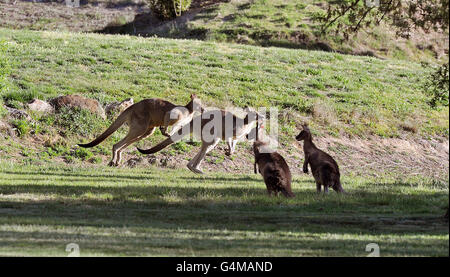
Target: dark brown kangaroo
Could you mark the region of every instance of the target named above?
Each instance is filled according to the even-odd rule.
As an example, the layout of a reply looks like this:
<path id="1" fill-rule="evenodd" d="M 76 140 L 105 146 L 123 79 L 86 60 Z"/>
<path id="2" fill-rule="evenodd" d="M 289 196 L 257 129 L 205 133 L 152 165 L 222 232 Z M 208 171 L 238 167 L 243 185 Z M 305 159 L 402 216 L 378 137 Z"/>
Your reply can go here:
<path id="1" fill-rule="evenodd" d="M 255 158 L 255 174 L 256 172 L 256 165 L 258 165 L 259 171 L 263 177 L 269 194 L 271 196 L 273 191 L 276 197 L 280 191 L 285 197 L 295 197 L 295 196 L 291 189 L 291 184 L 292 178 L 290 170 L 285 160 L 281 155 L 276 152 L 272 151 L 272 153 L 268 148 L 267 143 L 257 140 L 254 141 L 253 147 Z"/>
<path id="2" fill-rule="evenodd" d="M 259 114 L 257 114 L 256 126 L 255 130 L 256 136 L 253 146 L 254 156 L 255 156 L 254 167 L 254 173 L 257 174 L 259 166 L 259 171 L 263 177 L 270 197 L 273 191 L 276 197 L 280 191 L 285 197 L 295 197 L 295 196 L 291 189 L 292 176 L 288 165 L 282 156 L 269 148 L 267 143 L 261 141 L 260 138 L 259 132 L 263 127 L 260 120 Z M 250 139 L 250 134 L 248 134 L 246 139 Z"/>
<path id="3" fill-rule="evenodd" d="M 311 170 L 315 180 L 316 184 L 317 192 L 321 192 L 321 186 L 323 186 L 326 194 L 328 191 L 328 187 L 333 188 L 337 193 L 345 192 L 341 185 L 340 180 L 340 174 L 338 166 L 335 160 L 329 155 L 323 151 L 317 148 L 312 141 L 312 137 L 308 126 L 304 123 L 303 129 L 296 138 L 297 141 L 304 141 L 303 150 L 304 150 L 305 158 L 303 166 L 303 172 L 308 174 L 308 163 L 311 167 Z"/>

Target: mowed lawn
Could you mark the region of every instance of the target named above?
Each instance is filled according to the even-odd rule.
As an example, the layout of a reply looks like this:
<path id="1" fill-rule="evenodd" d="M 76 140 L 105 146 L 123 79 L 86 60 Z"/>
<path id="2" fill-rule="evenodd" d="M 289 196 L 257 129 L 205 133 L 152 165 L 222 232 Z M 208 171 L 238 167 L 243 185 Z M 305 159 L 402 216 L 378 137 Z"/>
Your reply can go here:
<path id="1" fill-rule="evenodd" d="M 251 174 L 245 175 L 218 173 L 195 175 L 186 170 L 161 169 L 154 167 L 131 169 L 113 169 L 101 166 L 86 168 L 66 165 L 24 166 L 2 161 L 0 165 L 0 255 L 15 256 L 67 256 L 66 245 L 73 242 L 79 245 L 81 256 L 335 256 L 367 256 L 366 245 L 373 242 L 379 244 L 381 256 L 449 256 L 449 225 L 443 218 L 449 199 L 448 184 L 419 179 L 400 179 L 388 176 L 377 178 L 343 176 L 343 184 L 348 193 L 342 196 L 332 192 L 327 195 L 317 195 L 311 176 L 295 176 L 293 185 L 295 199 L 269 198 L 266 194 L 265 187 L 260 176 Z"/>

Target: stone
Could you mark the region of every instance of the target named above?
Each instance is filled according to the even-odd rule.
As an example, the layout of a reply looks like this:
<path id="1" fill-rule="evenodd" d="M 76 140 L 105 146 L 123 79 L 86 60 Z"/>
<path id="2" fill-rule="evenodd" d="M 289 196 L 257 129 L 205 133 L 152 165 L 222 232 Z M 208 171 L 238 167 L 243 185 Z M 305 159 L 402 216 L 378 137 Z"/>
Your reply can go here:
<path id="1" fill-rule="evenodd" d="M 143 159 L 140 157 L 136 158 L 132 158 L 127 161 L 127 166 L 133 168 L 142 163 Z"/>
<path id="2" fill-rule="evenodd" d="M 52 113 L 54 110 L 53 106 L 46 102 L 38 99 L 33 99 L 32 101 L 27 104 L 29 110 L 37 112 L 50 113 Z"/>
<path id="3" fill-rule="evenodd" d="M 9 136 L 13 137 L 15 136 L 13 131 L 11 127 L 7 122 L 1 121 L 0 122 L 0 133 L 4 133 L 9 135 Z"/>
<path id="4" fill-rule="evenodd" d="M 105 111 L 97 100 L 93 99 L 86 98 L 82 96 L 78 95 L 67 95 L 63 96 L 60 96 L 50 100 L 50 103 L 55 109 L 57 111 L 64 107 L 73 108 L 77 108 L 89 110 L 89 111 L 98 115 L 104 119 L 106 119 Z"/>
<path id="5" fill-rule="evenodd" d="M 105 112 L 108 118 L 116 114 L 119 114 L 129 107 L 134 104 L 134 102 L 132 98 L 128 98 L 121 102 L 113 102 L 105 106 Z"/>
<path id="6" fill-rule="evenodd" d="M 24 111 L 13 108 L 7 107 L 6 108 L 8 112 L 10 117 L 16 119 L 22 119 L 31 121 L 32 119 L 30 115 Z"/>

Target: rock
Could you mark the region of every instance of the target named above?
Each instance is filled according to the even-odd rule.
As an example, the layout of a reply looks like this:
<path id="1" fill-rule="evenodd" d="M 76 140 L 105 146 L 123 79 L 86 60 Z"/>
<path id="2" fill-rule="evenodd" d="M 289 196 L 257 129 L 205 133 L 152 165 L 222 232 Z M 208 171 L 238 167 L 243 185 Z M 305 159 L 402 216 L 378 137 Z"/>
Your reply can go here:
<path id="1" fill-rule="evenodd" d="M 13 131 L 11 127 L 8 123 L 1 121 L 0 122 L 0 133 L 6 133 L 10 136 L 13 137 L 15 136 Z"/>
<path id="2" fill-rule="evenodd" d="M 24 111 L 13 108 L 7 107 L 6 108 L 9 113 L 9 116 L 12 118 L 17 119 L 21 119 L 30 120 L 31 122 L 32 118 Z"/>
<path id="3" fill-rule="evenodd" d="M 148 163 L 152 165 L 155 165 L 157 163 L 157 159 L 155 155 L 149 155 L 148 159 Z"/>
<path id="4" fill-rule="evenodd" d="M 132 168 L 137 166 L 138 164 L 142 163 L 143 159 L 144 158 L 138 157 L 140 158 L 132 158 L 127 161 L 127 166 Z"/>
<path id="5" fill-rule="evenodd" d="M 118 114 L 122 112 L 129 107 L 134 104 L 134 102 L 132 98 L 128 98 L 121 102 L 113 102 L 105 106 L 105 112 L 108 117 L 108 118 L 116 114 Z"/>
<path id="6" fill-rule="evenodd" d="M 46 102 L 38 99 L 33 99 L 32 101 L 27 104 L 29 110 L 37 112 L 50 113 L 52 113 L 54 110 L 53 106 Z"/>
<path id="7" fill-rule="evenodd" d="M 50 100 L 50 103 L 55 109 L 57 111 L 63 107 L 74 108 L 79 108 L 88 110 L 100 116 L 104 119 L 106 118 L 105 112 L 98 101 L 94 99 L 90 99 L 79 95 L 68 95 L 62 96 Z"/>

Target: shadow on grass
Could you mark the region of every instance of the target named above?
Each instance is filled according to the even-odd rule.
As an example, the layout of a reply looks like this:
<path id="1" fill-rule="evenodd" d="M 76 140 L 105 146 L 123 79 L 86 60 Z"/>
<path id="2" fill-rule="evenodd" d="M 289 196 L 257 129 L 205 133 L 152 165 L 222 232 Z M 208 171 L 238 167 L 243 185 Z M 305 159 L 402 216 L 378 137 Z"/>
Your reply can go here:
<path id="1" fill-rule="evenodd" d="M 348 238 L 344 240 L 337 238 L 316 239 L 311 235 L 293 239 L 286 237 L 273 237 L 267 239 L 259 237 L 245 238 L 235 238 L 231 240 L 226 238 L 218 239 L 223 235 L 214 230 L 206 230 L 199 233 L 194 230 L 188 234 L 192 237 L 186 237 L 186 232 L 179 232 L 175 231 L 168 234 L 160 234 L 151 232 L 135 234 L 131 237 L 126 237 L 115 234 L 105 234 L 101 232 L 97 234 L 76 234 L 56 232 L 33 232 L 33 237 L 39 239 L 39 245 L 63 255 L 68 255 L 64 252 L 66 243 L 74 242 L 80 245 L 81 255 L 91 255 L 99 252 L 105 255 L 168 255 L 189 255 L 193 256 L 200 255 L 225 255 L 229 252 L 242 255 L 267 255 L 267 249 L 271 249 L 270 256 L 276 256 L 289 254 L 313 256 L 325 253 L 329 256 L 364 256 L 368 254 L 365 250 L 365 246 L 373 241 L 366 239 L 354 239 Z M 428 256 L 445 255 L 445 242 L 439 239 L 428 239 L 424 240 L 390 241 L 388 245 L 381 244 L 383 255 L 424 255 Z M 26 251 L 23 246 L 30 245 L 30 233 L 18 231 L 0 231 L 0 238 L 6 241 L 2 246 L 19 252 Z"/>
<path id="2" fill-rule="evenodd" d="M 364 198 L 357 199 L 336 197 L 332 198 L 310 192 L 296 191 L 296 199 L 272 198 L 266 197 L 264 187 L 234 188 L 227 187 L 205 188 L 166 186 L 136 186 L 130 185 L 118 187 L 110 186 L 106 187 L 81 185 L 36 185 L 20 184 L 18 185 L 0 185 L 0 194 L 7 195 L 22 194 L 33 195 L 30 199 L 0 201 L 0 212 L 3 218 L 2 223 L 8 222 L 16 224 L 33 224 L 97 226 L 134 226 L 171 229 L 184 228 L 224 229 L 242 231 L 293 231 L 304 230 L 312 232 L 327 232 L 347 234 L 414 234 L 425 232 L 443 234 L 448 233 L 448 224 L 438 214 L 420 215 L 392 215 L 392 210 L 399 209 L 398 204 L 392 204 L 388 199 L 397 199 L 398 203 L 417 203 L 424 205 L 422 200 L 399 194 L 393 194 L 386 200 L 380 202 L 378 208 L 385 212 L 379 214 L 367 212 L 372 207 L 364 202 Z M 434 195 L 439 198 L 445 195 Z M 368 199 L 376 196 L 368 195 Z M 108 195 L 102 200 L 102 195 Z"/>
<path id="3" fill-rule="evenodd" d="M 448 234 L 448 222 L 443 221 L 438 205 L 448 202 L 448 193 L 444 190 L 439 192 L 431 191 L 418 194 L 405 193 L 398 189 L 387 190 L 382 193 L 372 190 L 361 188 L 351 190 L 345 195 L 338 195 L 331 191 L 329 195 L 317 195 L 312 180 L 295 180 L 294 192 L 297 196 L 293 199 L 271 198 L 267 196 L 264 184 L 259 175 L 217 176 L 210 176 L 186 174 L 176 174 L 151 170 L 132 174 L 122 171 L 104 171 L 94 172 L 88 169 L 82 169 L 77 172 L 61 171 L 16 171 L 9 169 L 1 172 L 8 179 L 0 180 L 0 224 L 15 224 L 111 227 L 131 226 L 147 228 L 221 230 L 279 232 L 277 231 L 295 232 L 299 231 L 346 234 Z M 389 186 L 410 186 L 405 183 L 368 183 L 366 187 Z M 308 188 L 297 189 L 299 184 Z"/>

